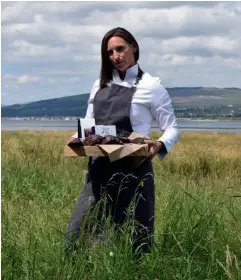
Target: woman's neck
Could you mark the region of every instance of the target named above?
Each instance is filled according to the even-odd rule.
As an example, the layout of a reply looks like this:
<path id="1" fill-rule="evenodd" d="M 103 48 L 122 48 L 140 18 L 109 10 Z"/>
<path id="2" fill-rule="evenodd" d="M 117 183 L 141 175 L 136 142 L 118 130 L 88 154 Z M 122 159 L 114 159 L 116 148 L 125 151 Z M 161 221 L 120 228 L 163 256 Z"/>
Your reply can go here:
<path id="1" fill-rule="evenodd" d="M 136 63 L 137 62 L 133 62 L 125 71 L 118 71 L 120 79 L 123 81 L 125 78 L 126 74 L 128 70 L 129 69 L 133 67 Z"/>
<path id="2" fill-rule="evenodd" d="M 126 71 L 122 72 L 118 71 L 120 79 L 123 81 L 124 80 L 126 75 Z"/>

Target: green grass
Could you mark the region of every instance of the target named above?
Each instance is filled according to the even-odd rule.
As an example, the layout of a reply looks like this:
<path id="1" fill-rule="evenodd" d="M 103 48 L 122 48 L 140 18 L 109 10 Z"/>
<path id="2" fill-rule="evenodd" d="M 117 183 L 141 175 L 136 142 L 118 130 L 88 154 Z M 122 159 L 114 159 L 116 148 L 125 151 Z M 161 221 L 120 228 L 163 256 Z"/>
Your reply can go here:
<path id="1" fill-rule="evenodd" d="M 75 205 L 75 201 L 80 191 L 87 164 L 86 158 L 63 158 L 63 147 L 72 132 L 2 132 L 2 279 L 102 279 L 151 279 L 155 280 L 176 279 L 200 279 L 204 280 L 221 279 L 241 279 L 241 147 L 241 135 L 227 134 L 183 133 L 179 142 L 162 163 L 155 157 L 154 162 L 156 189 L 155 246 L 151 254 L 143 257 L 138 263 L 131 258 L 130 243 L 126 231 L 120 236 L 112 232 L 110 224 L 108 225 L 107 240 L 99 244 L 91 243 L 80 237 L 78 249 L 75 259 L 63 257 L 62 243 L 67 223 Z M 159 137 L 153 134 L 153 138 Z"/>

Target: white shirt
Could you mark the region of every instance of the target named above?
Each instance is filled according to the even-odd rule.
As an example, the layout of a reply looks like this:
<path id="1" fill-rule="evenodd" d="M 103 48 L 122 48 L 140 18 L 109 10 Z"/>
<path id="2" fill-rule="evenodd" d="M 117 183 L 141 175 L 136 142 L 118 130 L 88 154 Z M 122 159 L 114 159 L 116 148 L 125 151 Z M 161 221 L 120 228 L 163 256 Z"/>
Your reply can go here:
<path id="1" fill-rule="evenodd" d="M 163 142 L 168 153 L 180 138 L 180 132 L 171 102 L 171 99 L 167 91 L 163 86 L 159 78 L 153 77 L 148 73 L 145 72 L 136 87 L 136 91 L 134 92 L 131 104 L 130 119 L 133 131 L 141 134 L 148 138 L 153 121 L 156 121 L 158 126 L 163 133 L 157 141 Z M 135 83 L 138 70 L 138 66 L 137 64 L 127 70 L 124 80 L 120 78 L 117 70 L 113 70 L 113 78 L 112 83 L 126 87 L 130 87 Z M 94 97 L 99 88 L 100 79 L 97 79 L 94 84 L 89 97 L 88 106 L 85 118 L 94 118 L 93 105 Z M 164 158 L 165 154 L 159 153 L 158 155 L 160 159 Z M 72 136 L 77 138 L 77 133 Z"/>

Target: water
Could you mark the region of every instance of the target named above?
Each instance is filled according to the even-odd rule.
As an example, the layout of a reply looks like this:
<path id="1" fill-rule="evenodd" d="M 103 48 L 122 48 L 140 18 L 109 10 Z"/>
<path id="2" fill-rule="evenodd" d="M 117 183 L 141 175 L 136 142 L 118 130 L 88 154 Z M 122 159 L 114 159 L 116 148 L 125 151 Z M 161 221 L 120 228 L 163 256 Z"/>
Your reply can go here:
<path id="1" fill-rule="evenodd" d="M 2 119 L 1 124 L 2 125 L 1 129 L 10 131 L 21 130 L 58 130 L 63 131 L 68 130 L 77 131 L 77 120 L 10 120 Z M 212 133 L 217 133 L 221 132 L 230 133 L 241 133 L 241 121 L 232 121 L 210 120 L 180 120 L 178 121 L 181 131 L 204 131 Z M 155 124 L 153 124 L 152 131 L 159 131 Z"/>

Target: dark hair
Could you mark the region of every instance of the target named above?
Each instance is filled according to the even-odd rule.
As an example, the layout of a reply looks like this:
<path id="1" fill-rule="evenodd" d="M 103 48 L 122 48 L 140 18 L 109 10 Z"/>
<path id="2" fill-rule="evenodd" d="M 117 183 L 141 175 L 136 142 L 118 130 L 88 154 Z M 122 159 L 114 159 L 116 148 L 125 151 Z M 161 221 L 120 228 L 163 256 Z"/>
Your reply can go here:
<path id="1" fill-rule="evenodd" d="M 102 40 L 101 49 L 101 61 L 100 82 L 100 87 L 102 88 L 106 87 L 108 82 L 112 81 L 113 66 L 109 58 L 109 56 L 107 50 L 107 45 L 110 38 L 114 36 L 120 37 L 130 44 L 134 43 L 136 45 L 137 49 L 135 53 L 134 54 L 135 62 L 137 62 L 139 58 L 139 46 L 136 40 L 132 34 L 124 28 L 118 27 L 111 30 L 106 33 Z"/>

